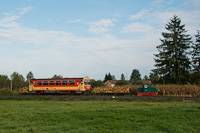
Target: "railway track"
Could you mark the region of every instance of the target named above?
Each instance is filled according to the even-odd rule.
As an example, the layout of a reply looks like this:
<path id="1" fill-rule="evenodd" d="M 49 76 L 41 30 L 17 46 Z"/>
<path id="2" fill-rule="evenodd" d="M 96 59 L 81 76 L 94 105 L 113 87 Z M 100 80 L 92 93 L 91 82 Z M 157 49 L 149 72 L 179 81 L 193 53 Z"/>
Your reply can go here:
<path id="1" fill-rule="evenodd" d="M 117 96 L 113 97 L 112 95 L 0 95 L 0 100 L 30 100 L 49 101 L 121 101 L 140 102 L 177 102 L 196 103 L 200 103 L 200 97 L 178 97 L 160 96 L 139 96 L 131 95 Z"/>

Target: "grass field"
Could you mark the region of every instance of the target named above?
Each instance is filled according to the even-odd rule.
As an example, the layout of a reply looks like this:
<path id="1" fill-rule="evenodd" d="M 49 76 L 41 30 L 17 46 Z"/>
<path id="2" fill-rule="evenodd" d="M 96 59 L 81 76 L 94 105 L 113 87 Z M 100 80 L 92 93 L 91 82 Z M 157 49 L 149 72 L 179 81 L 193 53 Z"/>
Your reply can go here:
<path id="1" fill-rule="evenodd" d="M 32 133 L 45 132 L 86 132 L 84 133 L 93 132 L 100 132 L 98 133 L 107 132 L 156 132 L 200 132 L 200 104 L 196 103 L 167 102 L 127 102 L 105 101 L 32 101 L 28 101 L 20 100 L 22 101 L 6 100 L 0 100 L 0 133 L 9 132 L 28 132 Z"/>

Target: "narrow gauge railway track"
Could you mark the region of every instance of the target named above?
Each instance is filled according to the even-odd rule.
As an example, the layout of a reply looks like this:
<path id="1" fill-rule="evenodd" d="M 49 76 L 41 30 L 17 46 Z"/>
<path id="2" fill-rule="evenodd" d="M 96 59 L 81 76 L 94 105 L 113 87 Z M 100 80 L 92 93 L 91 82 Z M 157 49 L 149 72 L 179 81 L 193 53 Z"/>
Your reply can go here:
<path id="1" fill-rule="evenodd" d="M 139 102 L 177 102 L 196 103 L 200 103 L 200 97 L 178 97 L 160 96 L 143 96 L 127 95 L 121 96 L 123 95 L 113 97 L 113 95 L 0 95 L 0 100 L 29 100 L 48 101 L 120 101 Z"/>

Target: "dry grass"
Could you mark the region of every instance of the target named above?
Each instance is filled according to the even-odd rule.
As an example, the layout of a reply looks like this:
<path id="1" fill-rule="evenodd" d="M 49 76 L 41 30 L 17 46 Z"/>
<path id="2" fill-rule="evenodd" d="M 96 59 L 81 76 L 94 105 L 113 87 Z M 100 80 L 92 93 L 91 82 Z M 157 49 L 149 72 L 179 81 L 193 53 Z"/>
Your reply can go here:
<path id="1" fill-rule="evenodd" d="M 194 97 L 199 97 L 200 95 L 200 87 L 199 87 L 195 85 L 155 85 L 155 87 L 159 90 L 158 95 L 169 96 L 179 96 Z"/>

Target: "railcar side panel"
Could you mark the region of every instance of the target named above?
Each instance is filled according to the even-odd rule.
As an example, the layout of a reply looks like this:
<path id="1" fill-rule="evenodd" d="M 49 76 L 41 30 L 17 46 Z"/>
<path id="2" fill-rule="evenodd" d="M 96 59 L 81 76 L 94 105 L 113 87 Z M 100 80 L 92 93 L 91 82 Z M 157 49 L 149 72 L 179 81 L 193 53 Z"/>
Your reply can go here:
<path id="1" fill-rule="evenodd" d="M 82 92 L 89 91 L 91 90 L 90 79 L 88 78 L 71 78 L 69 79 L 34 79 L 30 81 L 29 86 L 29 90 L 31 93 L 44 92 L 56 93 L 63 92 L 73 92 L 71 91 L 78 92 Z"/>

